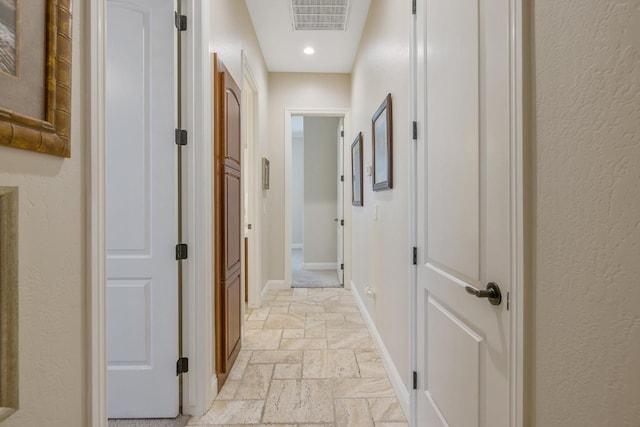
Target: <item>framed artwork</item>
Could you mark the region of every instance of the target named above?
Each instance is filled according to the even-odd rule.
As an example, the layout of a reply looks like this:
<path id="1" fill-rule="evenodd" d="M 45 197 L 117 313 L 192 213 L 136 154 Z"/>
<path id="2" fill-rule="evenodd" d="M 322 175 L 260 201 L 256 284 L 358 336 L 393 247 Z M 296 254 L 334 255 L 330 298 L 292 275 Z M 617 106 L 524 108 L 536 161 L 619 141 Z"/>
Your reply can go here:
<path id="1" fill-rule="evenodd" d="M 263 190 L 266 190 L 270 188 L 270 163 L 268 159 L 263 157 L 262 160 L 262 186 Z"/>
<path id="2" fill-rule="evenodd" d="M 352 206 L 363 206 L 363 137 L 361 131 L 353 142 L 351 146 L 352 181 Z"/>
<path id="3" fill-rule="evenodd" d="M 393 146 L 392 139 L 392 105 L 391 94 L 388 94 L 373 116 L 372 119 L 372 136 L 373 158 L 373 191 L 379 191 L 393 188 L 392 181 L 392 150 Z"/>
<path id="4" fill-rule="evenodd" d="M 70 158 L 72 31 L 71 0 L 0 0 L 0 94 L 0 145 L 3 145 Z"/>

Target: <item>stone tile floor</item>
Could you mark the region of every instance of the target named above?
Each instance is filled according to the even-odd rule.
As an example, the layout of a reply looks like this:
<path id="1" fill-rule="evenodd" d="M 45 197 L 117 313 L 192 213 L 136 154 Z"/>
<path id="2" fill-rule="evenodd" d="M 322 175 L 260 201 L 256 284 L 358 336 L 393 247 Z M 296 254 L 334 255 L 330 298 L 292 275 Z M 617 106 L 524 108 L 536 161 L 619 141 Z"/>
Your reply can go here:
<path id="1" fill-rule="evenodd" d="M 337 427 L 407 427 L 408 425 L 377 350 L 350 291 L 339 288 L 296 289 L 270 293 L 265 300 L 263 307 L 246 313 L 244 345 L 225 384 L 208 412 L 202 417 L 193 417 L 187 426 L 222 426 Z"/>

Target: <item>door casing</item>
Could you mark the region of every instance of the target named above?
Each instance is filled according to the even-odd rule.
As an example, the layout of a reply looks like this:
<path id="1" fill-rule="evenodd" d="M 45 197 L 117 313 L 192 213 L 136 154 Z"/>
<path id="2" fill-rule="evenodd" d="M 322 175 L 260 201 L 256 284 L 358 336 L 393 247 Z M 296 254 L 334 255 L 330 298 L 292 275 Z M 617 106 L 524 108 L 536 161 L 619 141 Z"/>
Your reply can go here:
<path id="1" fill-rule="evenodd" d="M 285 145 L 284 150 L 284 204 L 285 208 L 284 225 L 284 288 L 291 288 L 291 255 L 292 217 L 292 186 L 291 182 L 292 170 L 292 131 L 291 120 L 292 116 L 333 117 L 343 117 L 343 123 L 346 139 L 351 131 L 350 110 L 342 108 L 327 108 L 323 109 L 299 107 L 300 108 L 286 107 L 284 115 Z M 343 258 L 345 266 L 344 271 L 344 289 L 350 289 L 351 275 L 351 209 L 345 208 L 351 205 L 351 189 L 350 185 L 345 185 L 343 195 L 344 219 L 344 226 L 343 231 L 344 239 L 343 248 L 344 246 Z M 343 144 L 343 165 L 342 169 L 345 176 L 351 176 L 351 162 L 345 160 L 350 159 L 350 154 L 345 147 L 348 144 Z"/>

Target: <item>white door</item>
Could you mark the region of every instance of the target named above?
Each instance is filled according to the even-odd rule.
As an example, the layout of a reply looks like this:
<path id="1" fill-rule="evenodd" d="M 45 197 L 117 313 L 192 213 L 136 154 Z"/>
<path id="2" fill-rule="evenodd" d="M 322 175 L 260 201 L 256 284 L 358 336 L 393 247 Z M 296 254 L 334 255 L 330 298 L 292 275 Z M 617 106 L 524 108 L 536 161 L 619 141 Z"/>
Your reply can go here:
<path id="1" fill-rule="evenodd" d="M 426 62 L 421 75 L 426 101 L 421 99 L 418 115 L 423 121 L 421 138 L 418 142 L 418 216 L 417 361 L 418 369 L 417 426 L 486 427 L 508 427 L 510 412 L 510 314 L 507 296 L 511 289 L 514 257 L 511 189 L 515 187 L 511 173 L 510 98 L 510 0 L 490 0 L 479 2 L 464 0 L 425 0 L 422 12 L 425 24 Z M 503 298 L 498 306 L 490 304 L 489 299 L 477 297 L 467 291 L 484 290 L 489 282 L 496 282 Z"/>
<path id="2" fill-rule="evenodd" d="M 176 256 L 177 230 L 177 151 L 174 139 L 176 116 L 176 56 L 173 0 L 108 0 L 107 5 L 107 68 L 106 72 L 107 164 L 107 335 L 108 357 L 108 417 L 114 418 L 176 417 L 179 409 L 176 365 L 178 353 L 178 276 Z"/>
<path id="3" fill-rule="evenodd" d="M 343 241 L 344 231 L 344 147 L 344 119 L 340 119 L 338 128 L 337 139 L 337 157 L 338 161 L 337 174 L 337 249 L 337 271 L 339 283 L 344 285 L 344 271 L 343 267 L 344 259 L 344 245 Z"/>

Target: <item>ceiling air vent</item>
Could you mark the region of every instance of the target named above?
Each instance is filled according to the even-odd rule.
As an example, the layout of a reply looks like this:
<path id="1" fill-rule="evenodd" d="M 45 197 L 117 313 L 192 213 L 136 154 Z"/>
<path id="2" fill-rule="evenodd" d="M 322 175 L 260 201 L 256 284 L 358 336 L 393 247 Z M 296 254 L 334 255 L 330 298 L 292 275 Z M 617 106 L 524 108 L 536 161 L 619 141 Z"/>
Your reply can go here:
<path id="1" fill-rule="evenodd" d="M 291 0 L 291 7 L 294 30 L 345 30 L 350 0 Z"/>

